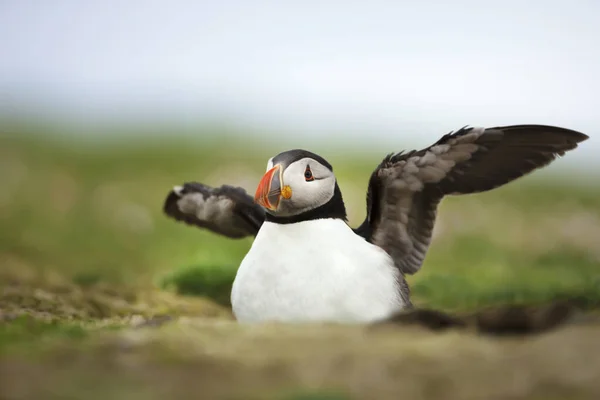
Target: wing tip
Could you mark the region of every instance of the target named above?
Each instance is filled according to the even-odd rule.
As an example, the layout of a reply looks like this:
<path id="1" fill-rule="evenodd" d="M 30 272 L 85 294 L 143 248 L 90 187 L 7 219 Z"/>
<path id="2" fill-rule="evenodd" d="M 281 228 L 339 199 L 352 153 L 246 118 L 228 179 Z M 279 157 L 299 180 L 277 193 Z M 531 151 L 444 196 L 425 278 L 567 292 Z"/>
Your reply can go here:
<path id="1" fill-rule="evenodd" d="M 567 128 L 555 126 L 542 126 L 545 128 L 555 132 L 563 134 L 575 143 L 580 143 L 590 138 L 588 135 L 583 133 L 582 132 Z"/>
<path id="2" fill-rule="evenodd" d="M 174 212 L 177 208 L 177 201 L 181 199 L 181 192 L 184 188 L 180 186 L 175 186 L 168 194 L 165 199 L 163 205 L 163 212 L 167 215 L 171 217 L 176 217 L 176 213 Z"/>
<path id="3" fill-rule="evenodd" d="M 177 206 L 177 202 L 186 194 L 194 191 L 201 192 L 200 188 L 196 188 L 197 183 L 191 182 L 193 183 L 185 183 L 182 185 L 177 185 L 172 188 L 167 195 L 163 204 L 163 211 L 165 214 L 178 220 L 182 220 L 179 215 L 180 211 Z"/>
<path id="4" fill-rule="evenodd" d="M 171 192 L 175 193 L 177 196 L 181 197 L 183 191 L 185 187 L 186 186 L 178 185 L 176 186 L 174 186 Z"/>
<path id="5" fill-rule="evenodd" d="M 561 134 L 565 137 L 567 137 L 577 143 L 579 143 L 589 139 L 588 135 L 576 130 L 559 126 L 554 125 L 534 124 L 521 124 L 517 125 L 513 125 L 489 128 L 485 130 L 494 130 L 496 129 L 505 131 L 516 130 L 530 130 L 545 131 L 551 133 Z"/>

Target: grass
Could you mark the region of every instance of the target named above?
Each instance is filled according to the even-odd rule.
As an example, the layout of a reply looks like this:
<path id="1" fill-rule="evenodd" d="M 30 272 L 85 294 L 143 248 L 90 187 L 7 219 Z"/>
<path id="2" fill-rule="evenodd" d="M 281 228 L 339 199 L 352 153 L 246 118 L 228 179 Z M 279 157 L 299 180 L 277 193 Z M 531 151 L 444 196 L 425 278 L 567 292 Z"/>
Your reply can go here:
<path id="1" fill-rule="evenodd" d="M 49 322 L 37 319 L 28 315 L 22 315 L 7 323 L 0 325 L 0 351 L 6 350 L 4 346 L 29 345 L 33 342 L 48 338 L 57 337 L 67 338 L 73 340 L 78 340 L 87 336 L 90 332 L 78 323 L 66 323 L 63 321 L 54 320 Z"/>
<path id="2" fill-rule="evenodd" d="M 231 306 L 230 295 L 233 281 L 235 277 L 236 271 L 236 267 L 223 268 L 225 267 L 212 267 L 200 264 L 196 265 L 188 266 L 177 269 L 163 278 L 160 283 L 161 287 L 165 289 L 174 289 L 178 294 L 204 296 L 210 298 L 219 304 L 226 306 Z"/>
<path id="3" fill-rule="evenodd" d="M 258 181 L 268 158 L 282 149 L 257 149 L 238 139 L 236 148 L 227 148 L 212 139 L 191 141 L 164 139 L 111 141 L 105 143 L 67 142 L 30 134 L 0 138 L 0 376 L 12 376 L 9 393 L 20 398 L 153 398 L 168 396 L 187 398 L 203 390 L 229 398 L 316 399 L 365 398 L 368 392 L 379 398 L 397 398 L 400 392 L 412 398 L 583 398 L 598 394 L 592 368 L 600 357 L 588 347 L 600 331 L 588 328 L 566 330 L 531 342 L 496 341 L 457 334 L 432 335 L 411 330 L 368 334 L 355 328 L 241 327 L 230 320 L 229 293 L 237 266 L 252 243 L 251 239 L 231 240 L 171 221 L 161 214 L 162 203 L 171 186 L 194 179 L 211 185 L 238 184 L 251 191 Z M 422 270 L 408 278 L 415 304 L 446 310 L 466 311 L 503 303 L 535 304 L 568 297 L 591 309 L 600 307 L 600 185 L 579 184 L 559 177 L 568 175 L 558 162 L 546 173 L 536 174 L 485 194 L 446 198 L 440 208 L 433 243 Z M 353 151 L 350 163 L 347 153 L 324 148 L 313 148 L 333 163 L 354 226 L 364 217 L 364 197 L 368 176 L 381 157 Z M 150 329 L 163 316 L 180 317 L 179 322 Z M 529 377 L 520 387 L 517 372 Z M 497 376 L 508 377 L 503 386 Z M 34 378 L 39 385 L 27 385 Z"/>

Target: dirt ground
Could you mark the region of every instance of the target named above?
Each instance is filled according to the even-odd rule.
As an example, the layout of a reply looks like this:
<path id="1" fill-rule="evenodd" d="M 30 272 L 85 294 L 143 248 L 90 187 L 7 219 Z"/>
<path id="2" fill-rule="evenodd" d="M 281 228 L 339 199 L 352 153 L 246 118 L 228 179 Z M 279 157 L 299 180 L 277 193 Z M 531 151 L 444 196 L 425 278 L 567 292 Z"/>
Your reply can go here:
<path id="1" fill-rule="evenodd" d="M 158 326 L 147 324 L 115 332 L 108 332 L 73 345 L 72 341 L 57 340 L 33 357 L 5 355 L 0 361 L 1 385 L 4 399 L 163 399 L 167 397 L 181 399 L 444 399 L 600 399 L 600 323 L 570 325 L 537 336 L 500 338 L 453 330 L 438 333 L 408 326 L 355 327 L 328 325 L 297 326 L 279 325 L 244 326 L 227 319 L 181 318 Z"/>

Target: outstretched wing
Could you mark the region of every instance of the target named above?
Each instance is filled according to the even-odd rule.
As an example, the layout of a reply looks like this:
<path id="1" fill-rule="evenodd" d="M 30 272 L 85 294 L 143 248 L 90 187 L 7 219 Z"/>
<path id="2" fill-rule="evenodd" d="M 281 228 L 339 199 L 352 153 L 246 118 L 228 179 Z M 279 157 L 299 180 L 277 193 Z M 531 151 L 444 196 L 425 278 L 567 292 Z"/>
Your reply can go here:
<path id="1" fill-rule="evenodd" d="M 249 236 L 255 236 L 265 220 L 264 210 L 254 202 L 252 197 L 242 188 L 224 185 L 219 188 L 212 188 L 204 184 L 193 182 L 176 187 L 169 193 L 164 203 L 163 210 L 167 216 L 191 225 L 195 225 L 231 238 L 241 238 Z"/>
<path id="2" fill-rule="evenodd" d="M 579 132 L 556 127 L 537 125 L 519 125 L 493 128 L 464 128 L 444 136 L 436 143 L 426 149 L 388 155 L 376 169 L 370 178 L 367 199 L 367 217 L 361 226 L 354 231 L 388 252 L 403 273 L 412 274 L 418 271 L 424 259 L 429 246 L 436 216 L 437 207 L 443 196 L 451 194 L 466 194 L 486 191 L 508 183 L 534 170 L 547 165 L 556 158 L 577 147 L 577 143 L 584 141 L 589 137 Z"/>

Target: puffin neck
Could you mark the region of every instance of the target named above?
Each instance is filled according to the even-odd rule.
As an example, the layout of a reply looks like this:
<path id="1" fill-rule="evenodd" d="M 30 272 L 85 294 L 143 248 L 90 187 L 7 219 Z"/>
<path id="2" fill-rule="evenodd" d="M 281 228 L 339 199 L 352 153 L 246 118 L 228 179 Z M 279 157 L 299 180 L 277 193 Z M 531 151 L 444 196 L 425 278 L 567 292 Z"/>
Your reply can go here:
<path id="1" fill-rule="evenodd" d="M 341 219 L 345 221 L 347 220 L 346 212 L 340 189 L 336 183 L 333 196 L 328 202 L 314 209 L 304 212 L 300 214 L 282 217 L 273 215 L 268 212 L 265 215 L 265 220 L 271 222 L 281 224 L 288 224 L 311 220 L 328 218 Z"/>

